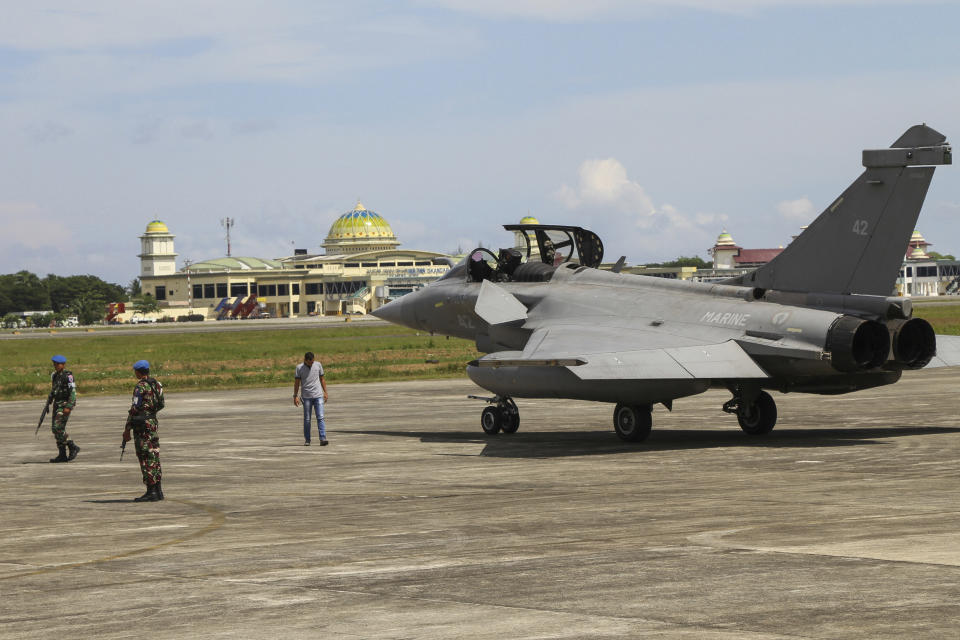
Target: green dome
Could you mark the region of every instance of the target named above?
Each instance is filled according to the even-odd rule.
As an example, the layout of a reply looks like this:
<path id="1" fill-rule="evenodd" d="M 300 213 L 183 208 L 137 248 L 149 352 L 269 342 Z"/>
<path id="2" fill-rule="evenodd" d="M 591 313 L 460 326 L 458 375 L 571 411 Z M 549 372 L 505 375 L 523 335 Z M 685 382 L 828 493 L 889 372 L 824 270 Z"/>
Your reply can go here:
<path id="1" fill-rule="evenodd" d="M 183 269 L 193 272 L 200 271 L 250 270 L 278 270 L 283 269 L 283 264 L 275 260 L 264 259 L 252 257 L 225 257 L 194 263 Z"/>

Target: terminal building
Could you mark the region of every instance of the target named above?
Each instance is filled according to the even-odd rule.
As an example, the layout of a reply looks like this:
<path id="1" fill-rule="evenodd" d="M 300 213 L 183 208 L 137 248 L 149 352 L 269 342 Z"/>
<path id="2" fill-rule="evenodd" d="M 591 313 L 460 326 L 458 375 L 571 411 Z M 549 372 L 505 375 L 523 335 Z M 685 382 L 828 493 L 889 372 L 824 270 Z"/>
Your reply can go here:
<path id="1" fill-rule="evenodd" d="M 332 225 L 321 246 L 325 252 L 316 254 L 297 248 L 293 255 L 272 259 L 228 256 L 186 264 L 177 270 L 173 232 L 160 220 L 152 220 L 141 237 L 140 276 L 142 293 L 151 295 L 158 301 L 162 316 L 173 318 L 186 315 L 202 315 L 204 319 L 251 317 L 292 317 L 315 315 L 365 314 L 391 299 L 420 287 L 442 276 L 451 266 L 451 256 L 438 252 L 403 249 L 388 222 L 379 214 L 358 203 L 355 208 L 341 215 Z M 132 314 L 129 310 L 118 318 L 127 322 Z"/>

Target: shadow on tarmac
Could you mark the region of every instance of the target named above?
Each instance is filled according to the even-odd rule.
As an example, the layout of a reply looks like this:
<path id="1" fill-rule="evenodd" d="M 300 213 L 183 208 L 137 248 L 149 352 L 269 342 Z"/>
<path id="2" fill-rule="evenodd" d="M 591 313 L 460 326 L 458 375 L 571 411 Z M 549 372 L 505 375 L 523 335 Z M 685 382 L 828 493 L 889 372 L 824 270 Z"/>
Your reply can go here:
<path id="1" fill-rule="evenodd" d="M 557 431 L 521 432 L 491 436 L 475 432 L 450 432 L 444 433 L 417 431 L 354 430 L 338 429 L 338 432 L 419 439 L 425 443 L 473 443 L 486 445 L 480 456 L 512 458 L 544 458 L 591 455 L 640 454 L 659 451 L 695 449 L 757 447 L 776 448 L 816 448 L 882 445 L 886 439 L 911 436 L 938 435 L 960 432 L 960 427 L 903 426 L 880 428 L 791 429 L 775 431 L 766 436 L 752 437 L 738 430 L 716 431 L 670 429 L 653 430 L 646 441 L 638 443 L 629 443 L 619 440 L 612 430 L 583 432 Z"/>

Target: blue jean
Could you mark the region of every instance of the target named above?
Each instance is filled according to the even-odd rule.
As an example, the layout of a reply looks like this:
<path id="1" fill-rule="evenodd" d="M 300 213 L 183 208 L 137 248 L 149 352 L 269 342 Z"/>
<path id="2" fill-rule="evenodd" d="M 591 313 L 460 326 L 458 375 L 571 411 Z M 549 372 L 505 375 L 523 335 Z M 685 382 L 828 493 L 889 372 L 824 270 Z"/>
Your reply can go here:
<path id="1" fill-rule="evenodd" d="M 304 433 L 304 437 L 306 441 L 310 441 L 311 413 L 311 406 L 316 415 L 318 424 L 319 434 L 321 441 L 326 439 L 325 431 L 324 412 L 322 398 L 311 398 L 301 397 L 304 417 L 303 423 Z"/>

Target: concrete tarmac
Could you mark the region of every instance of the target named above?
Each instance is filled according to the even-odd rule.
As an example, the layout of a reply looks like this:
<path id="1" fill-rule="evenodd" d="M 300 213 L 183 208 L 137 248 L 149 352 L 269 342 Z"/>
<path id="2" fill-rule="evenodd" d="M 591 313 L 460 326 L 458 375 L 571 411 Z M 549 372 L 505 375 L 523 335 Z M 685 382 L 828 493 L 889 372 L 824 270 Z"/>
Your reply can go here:
<path id="1" fill-rule="evenodd" d="M 748 438 L 719 406 L 730 396 L 718 391 L 676 402 L 673 414 L 658 406 L 650 439 L 642 444 L 621 443 L 612 432 L 612 406 L 585 402 L 519 399 L 521 431 L 487 438 L 478 428 L 482 402 L 465 398 L 478 390 L 467 381 L 339 385 L 331 379 L 327 412 L 330 446 L 303 446 L 301 419 L 290 388 L 200 393 L 169 393 L 160 428 L 165 502 L 132 503 L 144 491 L 133 450 L 118 460 L 126 397 L 82 397 L 67 428 L 83 450 L 71 464 L 46 463 L 55 452 L 49 426 L 33 434 L 43 400 L 0 404 L 0 638 L 590 638 L 772 639 L 777 638 L 948 638 L 960 628 L 960 397 L 960 372 L 945 369 L 906 374 L 898 385 L 834 397 L 774 394 L 781 417 L 768 438 Z"/>

